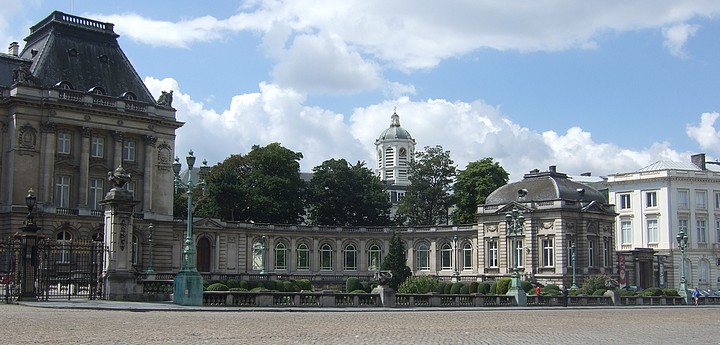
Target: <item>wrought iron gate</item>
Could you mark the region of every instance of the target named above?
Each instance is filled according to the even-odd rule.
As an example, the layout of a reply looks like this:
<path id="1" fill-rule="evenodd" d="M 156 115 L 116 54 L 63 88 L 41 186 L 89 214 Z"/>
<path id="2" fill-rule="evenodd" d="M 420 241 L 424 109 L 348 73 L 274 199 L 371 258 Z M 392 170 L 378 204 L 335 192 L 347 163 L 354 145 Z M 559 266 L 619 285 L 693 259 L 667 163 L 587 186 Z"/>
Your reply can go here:
<path id="1" fill-rule="evenodd" d="M 92 241 L 65 241 L 42 239 L 37 242 L 37 254 L 34 260 L 34 272 L 28 275 L 31 284 L 35 286 L 35 293 L 38 300 L 83 298 L 98 299 L 102 298 L 102 262 L 104 254 L 104 242 Z M 0 287 L 0 295 L 7 304 L 15 301 L 22 290 L 24 266 L 25 262 L 22 256 L 24 243 L 19 237 L 0 240 Z"/>

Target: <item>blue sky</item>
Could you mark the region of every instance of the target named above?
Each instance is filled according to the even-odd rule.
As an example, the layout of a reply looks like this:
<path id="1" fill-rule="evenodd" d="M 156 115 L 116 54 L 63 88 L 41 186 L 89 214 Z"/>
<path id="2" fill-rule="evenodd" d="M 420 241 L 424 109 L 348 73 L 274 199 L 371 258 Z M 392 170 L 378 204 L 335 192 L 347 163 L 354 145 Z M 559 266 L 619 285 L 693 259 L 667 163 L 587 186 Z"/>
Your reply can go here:
<path id="1" fill-rule="evenodd" d="M 0 0 L 0 39 L 5 42 L 22 41 L 32 26 L 55 10 L 114 23 L 121 46 L 153 94 L 172 89 L 178 119 L 187 123 L 177 132 L 176 153 L 182 157 L 190 149 L 213 164 L 234 153 L 246 153 L 252 145 L 277 142 L 304 155 L 301 166 L 305 172 L 331 157 L 365 161 L 374 168 L 374 140 L 388 125 L 395 106 L 403 126 L 415 137 L 418 147 L 442 145 L 462 170 L 468 162 L 491 156 L 501 163 L 515 181 L 534 168 L 544 170 L 551 164 L 572 175 L 588 172 L 598 176 L 631 171 L 659 160 L 688 161 L 691 154 L 705 152 L 712 161 L 720 157 L 720 39 L 720 2 L 712 0 L 582 1 L 555 0 L 521 1 L 258 1 L 218 1 L 206 6 L 194 1 L 40 1 Z"/>

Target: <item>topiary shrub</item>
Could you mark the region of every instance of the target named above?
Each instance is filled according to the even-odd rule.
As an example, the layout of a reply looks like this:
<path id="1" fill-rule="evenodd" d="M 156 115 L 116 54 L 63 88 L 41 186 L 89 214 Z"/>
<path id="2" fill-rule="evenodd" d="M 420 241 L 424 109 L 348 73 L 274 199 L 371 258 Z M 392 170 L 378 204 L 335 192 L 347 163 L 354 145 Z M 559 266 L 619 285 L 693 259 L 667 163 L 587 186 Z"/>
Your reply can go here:
<path id="1" fill-rule="evenodd" d="M 471 282 L 468 287 L 468 293 L 476 293 L 478 288 L 479 283 L 477 282 Z"/>
<path id="2" fill-rule="evenodd" d="M 366 293 L 365 291 L 361 289 L 356 289 L 358 290 L 354 290 L 349 293 Z"/>
<path id="3" fill-rule="evenodd" d="M 521 281 L 521 287 L 524 292 L 525 290 L 525 293 L 529 293 L 533 288 L 532 284 L 530 282 L 526 281 L 522 280 L 524 281 Z"/>
<path id="4" fill-rule="evenodd" d="M 446 294 L 450 294 L 452 289 L 453 283 L 450 282 L 445 285 L 443 293 Z"/>
<path id="5" fill-rule="evenodd" d="M 662 289 L 662 294 L 665 296 L 672 297 L 679 296 L 679 294 L 677 290 L 673 288 L 664 288 L 666 289 Z"/>
<path id="6" fill-rule="evenodd" d="M 490 293 L 490 284 L 485 282 L 480 282 L 482 283 L 479 283 L 476 291 L 480 294 L 486 294 Z"/>
<path id="7" fill-rule="evenodd" d="M 448 283 L 444 281 L 440 281 L 438 284 L 438 286 L 436 292 L 444 295 L 445 287 L 447 284 Z"/>
<path id="8" fill-rule="evenodd" d="M 496 294 L 503 295 L 507 293 L 511 284 L 511 278 L 505 277 L 497 281 L 496 288 Z"/>
<path id="9" fill-rule="evenodd" d="M 469 285 L 465 284 L 463 284 L 460 289 L 459 293 L 462 294 L 469 294 Z"/>
<path id="10" fill-rule="evenodd" d="M 361 281 L 362 288 L 365 292 L 370 293 L 372 290 L 372 286 L 370 282 L 363 281 L 362 283 Z"/>
<path id="11" fill-rule="evenodd" d="M 223 283 L 218 283 L 220 282 L 211 284 L 207 287 L 207 291 L 229 291 L 229 289 L 227 285 Z"/>
<path id="12" fill-rule="evenodd" d="M 497 294 L 497 282 L 492 282 L 490 285 L 489 294 L 493 294 L 491 295 Z"/>
<path id="13" fill-rule="evenodd" d="M 267 280 L 263 282 L 263 286 L 268 290 L 277 290 L 276 285 L 274 280 Z"/>
<path id="14" fill-rule="evenodd" d="M 296 282 L 298 286 L 301 290 L 310 291 L 312 291 L 313 290 L 312 285 L 309 279 L 300 279 L 296 281 Z"/>
<path id="15" fill-rule="evenodd" d="M 460 290 L 464 284 L 461 282 L 456 282 L 454 283 L 453 283 L 450 290 L 450 294 L 459 294 L 460 292 Z"/>
<path id="16" fill-rule="evenodd" d="M 228 281 L 227 279 L 226 285 L 231 289 L 240 287 L 240 280 L 236 279 L 229 279 Z"/>
<path id="17" fill-rule="evenodd" d="M 355 277 L 351 277 L 347 278 L 345 283 L 346 287 L 345 291 L 347 292 L 351 292 L 357 290 L 362 290 L 362 285 L 359 278 Z"/>
<path id="18" fill-rule="evenodd" d="M 418 276 L 414 276 L 409 278 L 399 287 L 398 292 L 402 293 L 423 294 L 437 291 L 439 284 L 438 280 L 431 276 L 423 275 Z"/>
<path id="19" fill-rule="evenodd" d="M 641 291 L 639 295 L 648 297 L 653 296 L 662 296 L 663 293 L 661 289 L 659 288 L 649 288 L 642 291 Z"/>
<path id="20" fill-rule="evenodd" d="M 247 289 L 238 287 L 236 288 L 230 288 L 229 291 L 240 291 L 240 292 L 244 291 L 248 291 Z"/>
<path id="21" fill-rule="evenodd" d="M 284 280 L 286 281 L 282 281 L 282 291 L 287 292 L 299 292 L 300 289 L 299 288 L 297 284 L 293 281 L 289 280 Z"/>

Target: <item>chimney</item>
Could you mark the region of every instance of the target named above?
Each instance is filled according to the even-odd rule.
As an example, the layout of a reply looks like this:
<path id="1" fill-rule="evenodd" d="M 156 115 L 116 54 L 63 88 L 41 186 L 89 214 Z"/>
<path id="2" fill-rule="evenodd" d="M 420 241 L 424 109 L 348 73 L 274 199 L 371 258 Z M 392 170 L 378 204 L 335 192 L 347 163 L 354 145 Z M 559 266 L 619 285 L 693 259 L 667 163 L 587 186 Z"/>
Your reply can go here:
<path id="1" fill-rule="evenodd" d="M 19 50 L 19 46 L 18 42 L 11 42 L 8 48 L 8 53 L 13 56 L 18 56 Z"/>
<path id="2" fill-rule="evenodd" d="M 696 154 L 691 156 L 691 160 L 692 164 L 693 164 L 702 170 L 706 170 L 706 166 L 705 155 L 704 153 L 699 153 L 701 154 Z"/>
<path id="3" fill-rule="evenodd" d="M 550 167 L 549 165 L 549 172 L 554 173 L 556 172 L 556 167 L 555 165 L 551 165 Z"/>
<path id="4" fill-rule="evenodd" d="M 593 176 L 591 174 L 591 172 L 583 172 L 585 173 L 581 173 L 580 176 L 587 177 Z"/>

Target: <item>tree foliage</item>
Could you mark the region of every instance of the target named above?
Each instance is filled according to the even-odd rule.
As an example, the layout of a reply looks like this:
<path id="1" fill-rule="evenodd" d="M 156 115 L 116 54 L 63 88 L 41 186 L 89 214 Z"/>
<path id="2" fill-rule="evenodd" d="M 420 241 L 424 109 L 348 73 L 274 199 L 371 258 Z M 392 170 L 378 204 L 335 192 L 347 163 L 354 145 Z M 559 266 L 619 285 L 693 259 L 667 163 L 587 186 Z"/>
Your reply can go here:
<path id="1" fill-rule="evenodd" d="M 352 226 L 389 225 L 390 220 L 389 216 L 391 205 L 381 182 L 362 161 L 352 166 L 344 159 L 336 160 L 331 158 L 313 169 L 314 173 L 307 190 L 307 199 L 309 208 L 308 221 L 313 224 Z"/>
<path id="2" fill-rule="evenodd" d="M 456 169 L 453 161 L 450 157 L 450 151 L 446 151 L 440 146 L 434 147 L 425 147 L 424 151 L 417 151 L 414 158 L 409 165 L 409 179 L 411 183 L 404 196 L 398 204 L 397 218 L 399 223 L 404 223 L 408 225 L 431 225 L 444 224 L 448 222 L 448 212 L 452 202 L 451 192 L 453 180 L 456 174 Z"/>
<path id="3" fill-rule="evenodd" d="M 202 206 L 203 213 L 225 219 L 280 224 L 297 224 L 304 212 L 302 195 L 304 186 L 299 173 L 299 160 L 303 158 L 301 153 L 292 151 L 275 142 L 264 147 L 254 145 L 247 155 L 233 155 L 213 168 L 207 178 L 206 201 Z"/>
<path id="4" fill-rule="evenodd" d="M 467 224 L 476 222 L 476 214 L 478 205 L 485 203 L 486 197 L 493 191 L 507 183 L 509 175 L 501 165 L 497 162 L 493 162 L 493 158 L 487 157 L 481 160 L 469 163 L 466 168 L 458 173 L 456 181 L 453 188 L 456 207 L 453 217 L 453 224 Z"/>
<path id="5" fill-rule="evenodd" d="M 392 271 L 392 277 L 388 285 L 388 286 L 397 292 L 399 286 L 406 281 L 406 279 L 412 275 L 410 267 L 408 267 L 406 262 L 405 247 L 399 236 L 393 232 L 390 242 L 388 255 L 382 260 L 381 270 Z"/>

